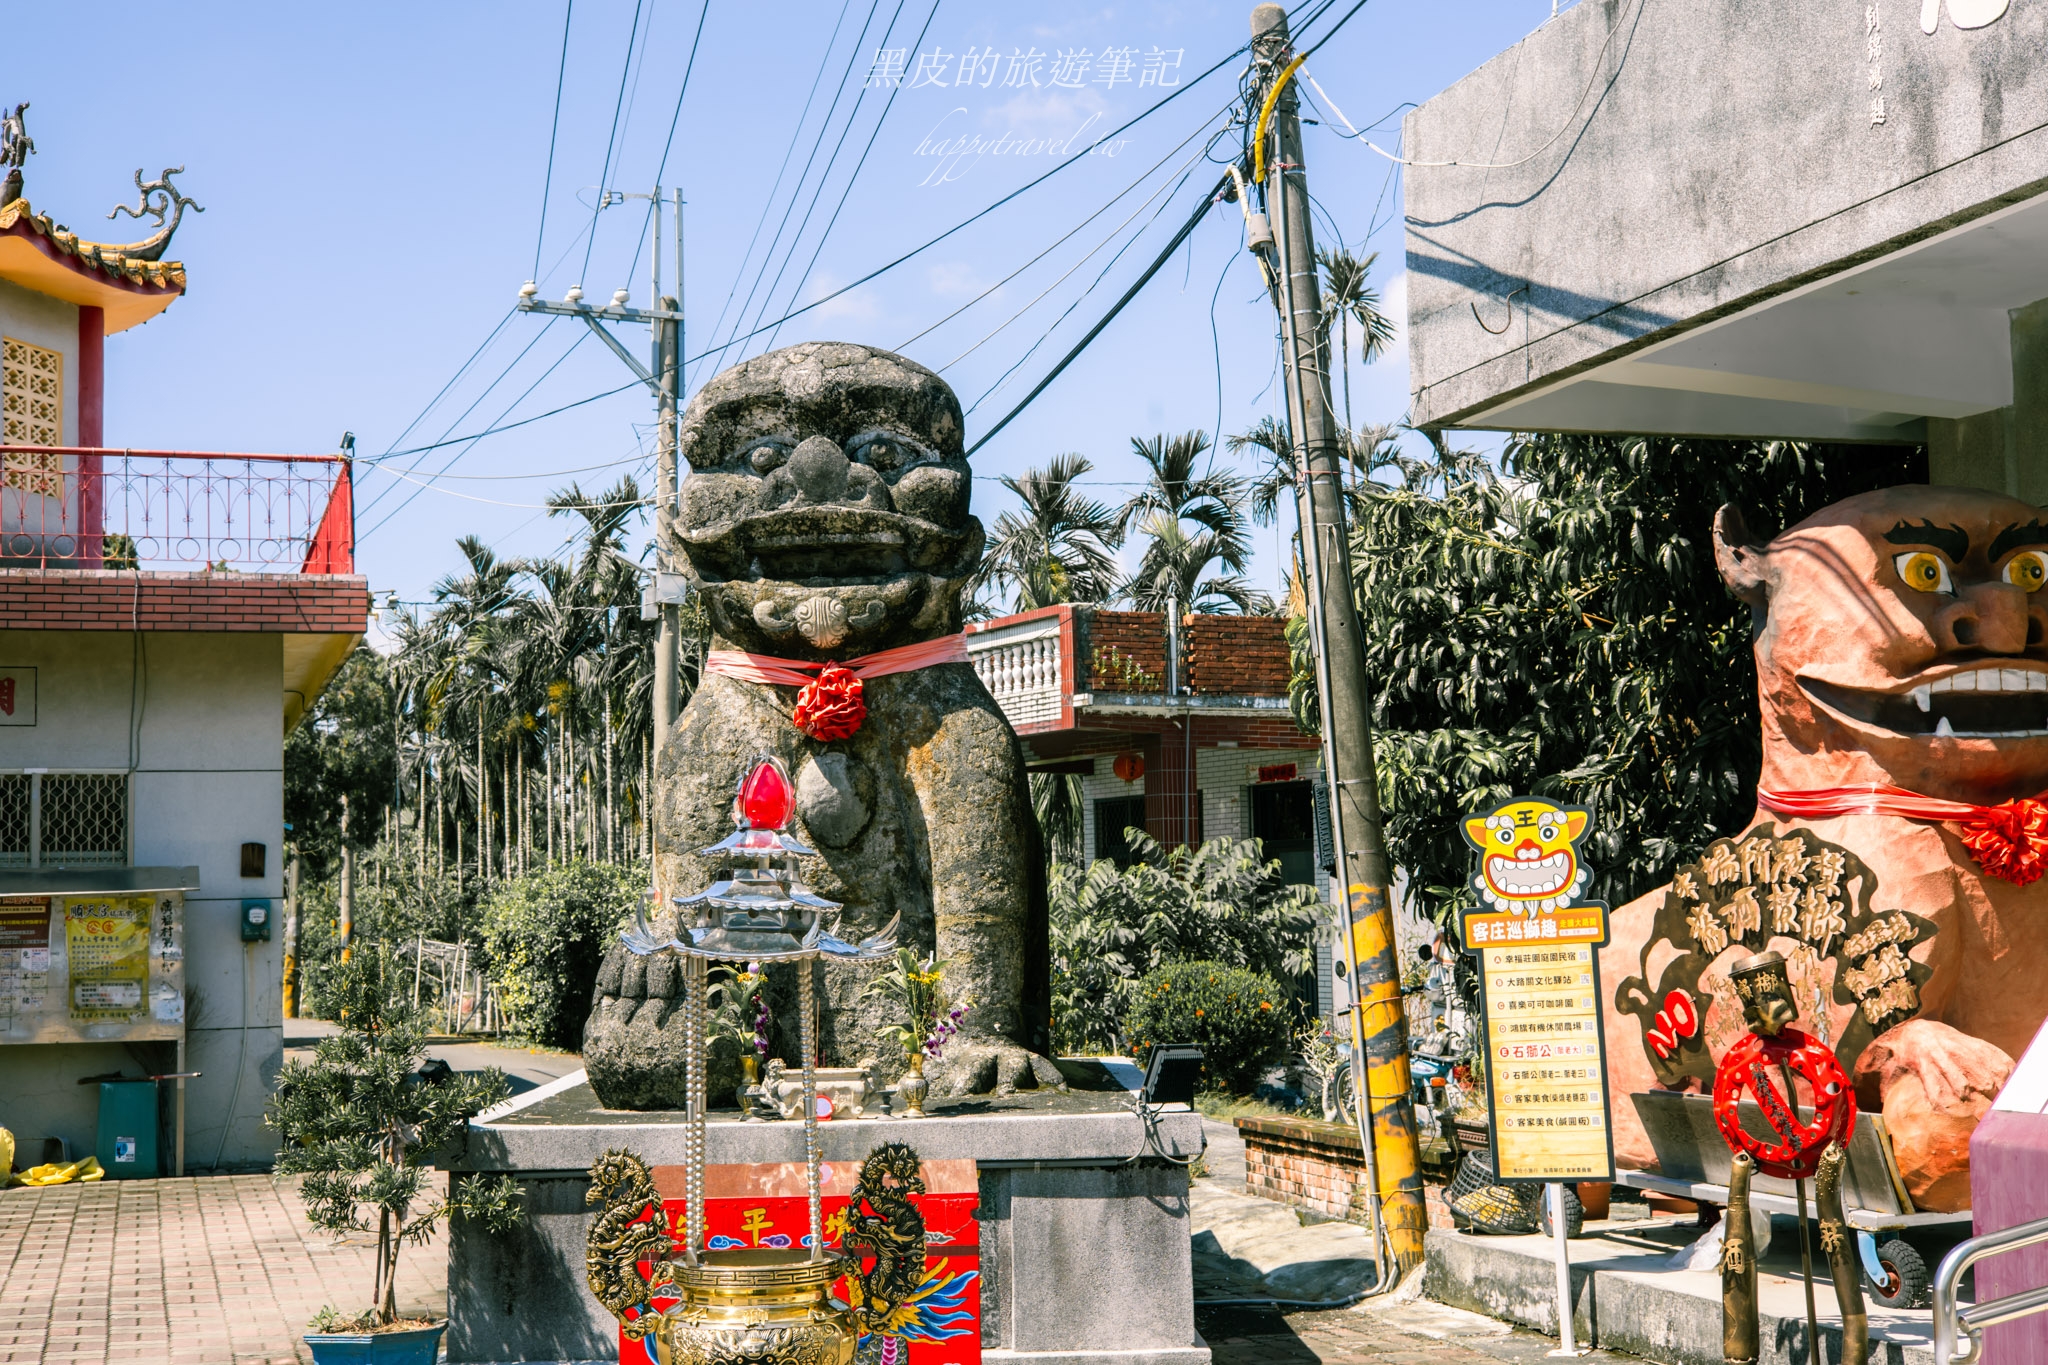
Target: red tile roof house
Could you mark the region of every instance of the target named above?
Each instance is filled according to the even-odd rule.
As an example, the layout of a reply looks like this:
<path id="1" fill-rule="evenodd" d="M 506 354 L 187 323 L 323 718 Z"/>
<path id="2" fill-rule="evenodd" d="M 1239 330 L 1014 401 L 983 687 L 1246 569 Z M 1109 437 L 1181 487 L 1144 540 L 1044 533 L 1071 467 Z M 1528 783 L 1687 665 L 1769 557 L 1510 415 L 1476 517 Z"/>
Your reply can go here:
<path id="1" fill-rule="evenodd" d="M 156 1154 L 160 1173 L 267 1164 L 275 1147 L 260 1118 L 281 1058 L 281 876 L 283 741 L 366 630 L 367 582 L 354 572 L 349 467 L 341 457 L 155 451 L 107 446 L 103 425 L 105 337 L 158 316 L 186 290 L 183 265 L 159 260 L 166 233 L 128 248 L 84 242 L 15 197 L 0 205 L 0 901 L 0 1125 L 16 1134 L 22 1166 L 43 1160 L 43 1138 L 62 1138 L 74 1158 L 97 1150 L 111 1177 L 142 1173 Z M 82 1078 L 201 1072 L 149 1090 L 163 1100 L 156 1132 L 100 1133 L 101 1088 Z"/>

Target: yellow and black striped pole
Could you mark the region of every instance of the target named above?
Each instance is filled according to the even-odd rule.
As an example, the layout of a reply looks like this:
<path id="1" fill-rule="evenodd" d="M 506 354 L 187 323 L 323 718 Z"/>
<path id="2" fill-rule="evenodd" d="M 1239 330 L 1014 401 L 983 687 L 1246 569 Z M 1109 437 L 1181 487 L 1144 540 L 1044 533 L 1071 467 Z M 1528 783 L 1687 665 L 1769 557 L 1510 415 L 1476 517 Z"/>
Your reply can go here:
<path id="1" fill-rule="evenodd" d="M 1257 246 L 1273 272 L 1286 362 L 1283 366 L 1301 526 L 1302 558 L 1322 718 L 1323 752 L 1338 887 L 1344 888 L 1344 925 L 1353 1001 L 1353 1081 L 1379 1235 L 1393 1264 L 1378 1285 L 1383 1291 L 1423 1260 L 1426 1219 L 1391 907 L 1391 869 L 1381 826 L 1362 635 L 1354 591 L 1315 254 L 1293 77 L 1309 54 L 1292 49 L 1286 13 L 1278 4 L 1260 4 L 1251 15 L 1253 62 L 1260 111 L 1254 131 L 1254 182 L 1245 192 L 1261 197 L 1272 227 Z"/>
<path id="2" fill-rule="evenodd" d="M 1347 895 L 1353 991 L 1353 1078 L 1362 1140 L 1369 1143 L 1369 1170 L 1395 1280 L 1422 1261 L 1427 1221 L 1413 1102 L 1408 1043 L 1395 951 L 1390 899 L 1386 888 L 1353 882 Z"/>

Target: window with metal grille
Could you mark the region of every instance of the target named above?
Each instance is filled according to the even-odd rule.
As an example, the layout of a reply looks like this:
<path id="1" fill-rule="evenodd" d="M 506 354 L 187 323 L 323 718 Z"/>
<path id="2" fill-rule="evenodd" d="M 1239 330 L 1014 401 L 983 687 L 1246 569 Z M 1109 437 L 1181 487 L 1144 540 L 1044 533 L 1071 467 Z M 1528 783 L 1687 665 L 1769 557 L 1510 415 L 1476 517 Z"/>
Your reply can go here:
<path id="1" fill-rule="evenodd" d="M 124 773 L 0 773 L 0 868 L 75 868 L 121 866 L 128 864 L 128 776 Z"/>
<path id="2" fill-rule="evenodd" d="M 32 790 L 35 778 L 26 774 L 0 774 L 0 868 L 24 868 L 30 865 Z"/>

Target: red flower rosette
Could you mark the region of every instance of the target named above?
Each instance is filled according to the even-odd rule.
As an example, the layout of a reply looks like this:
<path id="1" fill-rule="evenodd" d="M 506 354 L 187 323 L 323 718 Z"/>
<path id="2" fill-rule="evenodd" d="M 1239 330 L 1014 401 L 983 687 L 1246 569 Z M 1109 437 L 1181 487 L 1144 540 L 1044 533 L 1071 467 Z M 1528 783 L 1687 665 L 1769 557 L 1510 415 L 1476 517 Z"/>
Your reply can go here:
<path id="1" fill-rule="evenodd" d="M 866 715 L 861 678 L 838 664 L 827 664 L 817 679 L 799 688 L 793 721 L 798 729 L 813 739 L 829 742 L 849 737 L 858 731 Z"/>
<path id="2" fill-rule="evenodd" d="M 1961 838 L 1987 874 L 2023 886 L 2040 879 L 2048 868 L 2048 806 L 2036 799 L 2021 799 L 1982 809 L 1979 815 L 1959 821 Z"/>

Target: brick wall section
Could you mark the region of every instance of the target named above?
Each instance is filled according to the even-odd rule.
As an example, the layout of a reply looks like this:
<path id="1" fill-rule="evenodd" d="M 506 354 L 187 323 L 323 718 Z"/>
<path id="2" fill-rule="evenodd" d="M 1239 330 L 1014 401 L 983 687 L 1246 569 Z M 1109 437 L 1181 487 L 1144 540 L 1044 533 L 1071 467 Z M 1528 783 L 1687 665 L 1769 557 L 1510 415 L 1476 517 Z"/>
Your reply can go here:
<path id="1" fill-rule="evenodd" d="M 347 635 L 366 631 L 369 600 L 366 578 L 358 576 L 8 569 L 0 571 L 0 629 L 157 631 Z"/>
<path id="2" fill-rule="evenodd" d="M 1271 617 L 1218 615 L 1197 615 L 1188 619 L 1184 632 L 1184 648 L 1187 656 L 1190 690 L 1198 694 L 1287 696 L 1291 667 L 1283 620 Z"/>
<path id="3" fill-rule="evenodd" d="M 1166 676 L 1165 621 L 1163 613 L 1095 610 L 1088 613 L 1085 643 L 1081 643 L 1081 658 L 1089 664 L 1087 689 L 1121 693 L 1164 693 Z M 1141 684 L 1094 667 L 1098 655 L 1106 657 L 1113 651 L 1152 677 L 1150 684 Z"/>
<path id="4" fill-rule="evenodd" d="M 1358 1134 L 1353 1126 L 1307 1119 L 1242 1117 L 1233 1120 L 1246 1146 L 1246 1186 L 1251 1193 L 1340 1220 L 1369 1226 L 1366 1168 Z M 1441 1184 L 1425 1180 L 1425 1201 L 1430 1227 L 1450 1228 L 1452 1223 Z"/>
<path id="5" fill-rule="evenodd" d="M 1182 644 L 1188 672 L 1187 689 L 1197 694 L 1286 696 L 1291 668 L 1283 621 L 1277 618 L 1227 615 L 1196 615 L 1185 618 Z M 1090 666 L 1084 689 L 1124 693 L 1163 692 L 1166 675 L 1166 625 L 1163 613 L 1095 610 L 1086 611 L 1081 653 Z M 1106 657 L 1113 651 L 1156 679 L 1150 686 L 1136 684 L 1096 665 L 1098 655 Z"/>

